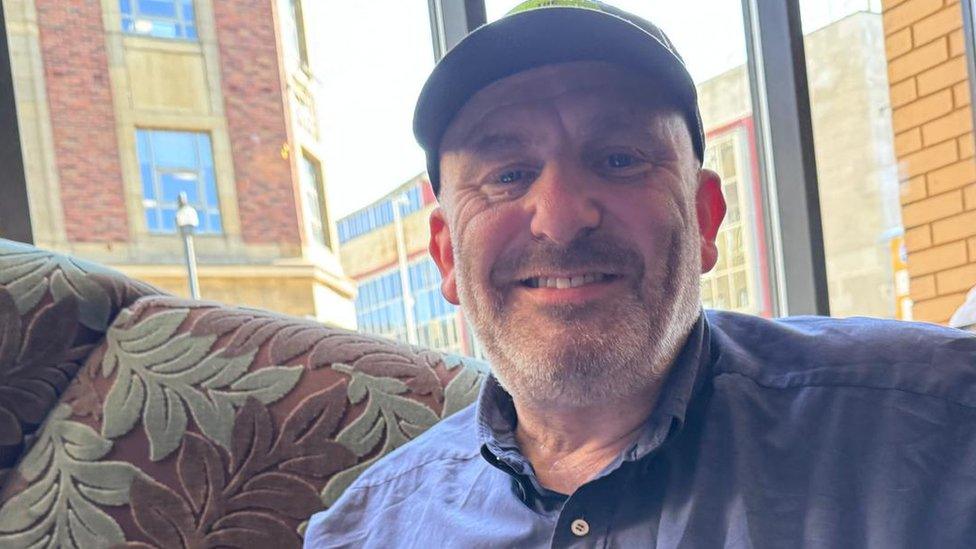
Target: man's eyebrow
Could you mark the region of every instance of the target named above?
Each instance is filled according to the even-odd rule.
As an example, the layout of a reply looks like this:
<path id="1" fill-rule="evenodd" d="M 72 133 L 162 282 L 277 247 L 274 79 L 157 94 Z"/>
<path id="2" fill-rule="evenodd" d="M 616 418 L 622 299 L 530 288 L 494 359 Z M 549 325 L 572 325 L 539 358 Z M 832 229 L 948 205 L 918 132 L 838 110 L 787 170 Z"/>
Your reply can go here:
<path id="1" fill-rule="evenodd" d="M 598 138 L 611 134 L 623 134 L 636 135 L 650 139 L 658 133 L 654 130 L 654 125 L 650 122 L 648 114 L 641 112 L 637 113 L 631 112 L 617 111 L 610 113 L 601 113 L 594 116 L 587 121 L 585 133 L 588 139 Z"/>
<path id="2" fill-rule="evenodd" d="M 520 134 L 507 132 L 489 132 L 487 133 L 480 133 L 472 135 L 464 142 L 463 147 L 473 152 L 484 154 L 505 152 L 516 150 L 524 149 L 530 144 L 530 140 L 525 136 Z"/>

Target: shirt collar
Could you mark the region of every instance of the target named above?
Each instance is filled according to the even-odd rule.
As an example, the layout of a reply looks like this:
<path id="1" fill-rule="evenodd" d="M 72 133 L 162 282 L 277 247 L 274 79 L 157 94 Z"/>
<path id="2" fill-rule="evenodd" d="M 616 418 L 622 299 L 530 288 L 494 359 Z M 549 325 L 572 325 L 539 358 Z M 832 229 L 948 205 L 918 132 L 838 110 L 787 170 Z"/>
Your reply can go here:
<path id="1" fill-rule="evenodd" d="M 668 435 L 678 430 L 683 424 L 690 402 L 701 386 L 712 363 L 712 356 L 707 318 L 702 312 L 694 325 L 668 376 L 655 408 L 648 420 L 647 427 L 632 448 L 622 458 L 628 460 L 639 459 L 660 445 Z M 482 386 L 477 403 L 477 426 L 479 439 L 483 447 L 498 459 L 506 463 L 518 473 L 527 474 L 529 466 L 519 452 L 515 436 L 516 415 L 512 398 L 501 386 L 494 376 L 490 374 Z"/>

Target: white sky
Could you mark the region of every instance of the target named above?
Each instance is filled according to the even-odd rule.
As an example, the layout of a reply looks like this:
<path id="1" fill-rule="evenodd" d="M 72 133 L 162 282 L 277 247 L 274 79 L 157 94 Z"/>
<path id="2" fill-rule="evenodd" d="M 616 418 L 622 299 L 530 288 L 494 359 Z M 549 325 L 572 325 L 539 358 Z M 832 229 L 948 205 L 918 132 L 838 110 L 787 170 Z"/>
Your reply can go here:
<path id="1" fill-rule="evenodd" d="M 304 2 L 310 62 L 320 84 L 318 108 L 321 122 L 325 175 L 332 214 L 340 218 L 382 196 L 425 169 L 423 153 L 414 140 L 411 127 L 414 104 L 424 81 L 434 64 L 426 0 L 315 0 Z M 740 0 L 610 0 L 614 5 L 650 20 L 662 28 L 674 42 L 696 82 L 705 80 L 745 62 L 745 46 Z M 809 32 L 854 11 L 868 9 L 879 11 L 878 0 L 801 0 L 804 31 Z M 493 21 L 518 4 L 521 0 L 485 0 L 488 19 Z"/>

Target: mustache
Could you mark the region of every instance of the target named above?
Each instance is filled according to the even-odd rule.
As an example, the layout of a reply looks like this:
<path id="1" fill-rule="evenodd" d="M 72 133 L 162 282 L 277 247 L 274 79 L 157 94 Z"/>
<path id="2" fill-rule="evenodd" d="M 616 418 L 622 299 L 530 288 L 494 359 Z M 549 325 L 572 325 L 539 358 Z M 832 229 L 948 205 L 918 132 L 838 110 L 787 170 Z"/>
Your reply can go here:
<path id="1" fill-rule="evenodd" d="M 501 256 L 492 269 L 491 280 L 496 283 L 503 283 L 532 276 L 544 271 L 581 271 L 586 270 L 607 271 L 616 274 L 643 273 L 643 262 L 640 254 L 631 247 L 613 237 L 603 234 L 599 235 L 592 233 L 578 238 L 563 247 L 547 241 L 534 241 L 530 246 Z"/>

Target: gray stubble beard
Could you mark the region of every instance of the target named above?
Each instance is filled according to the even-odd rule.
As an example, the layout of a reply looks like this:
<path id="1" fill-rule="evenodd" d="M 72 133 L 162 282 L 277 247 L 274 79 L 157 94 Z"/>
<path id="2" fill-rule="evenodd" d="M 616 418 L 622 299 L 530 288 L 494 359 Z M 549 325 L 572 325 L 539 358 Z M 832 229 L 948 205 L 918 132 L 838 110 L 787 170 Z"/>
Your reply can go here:
<path id="1" fill-rule="evenodd" d="M 531 328 L 520 324 L 518 315 L 505 311 L 500 296 L 479 297 L 471 284 L 471 266 L 462 260 L 461 241 L 455 241 L 454 257 L 458 259 L 457 284 L 462 306 L 491 363 L 494 375 L 516 402 L 577 407 L 588 407 L 646 393 L 666 376 L 701 310 L 699 279 L 702 265 L 697 246 L 698 234 L 675 235 L 668 247 L 668 265 L 664 279 L 657 287 L 648 287 L 647 280 L 611 314 L 600 311 L 611 320 L 597 331 L 587 324 L 590 319 L 568 320 L 562 330 L 572 344 L 556 350 L 544 341 L 553 335 L 533 332 Z"/>

